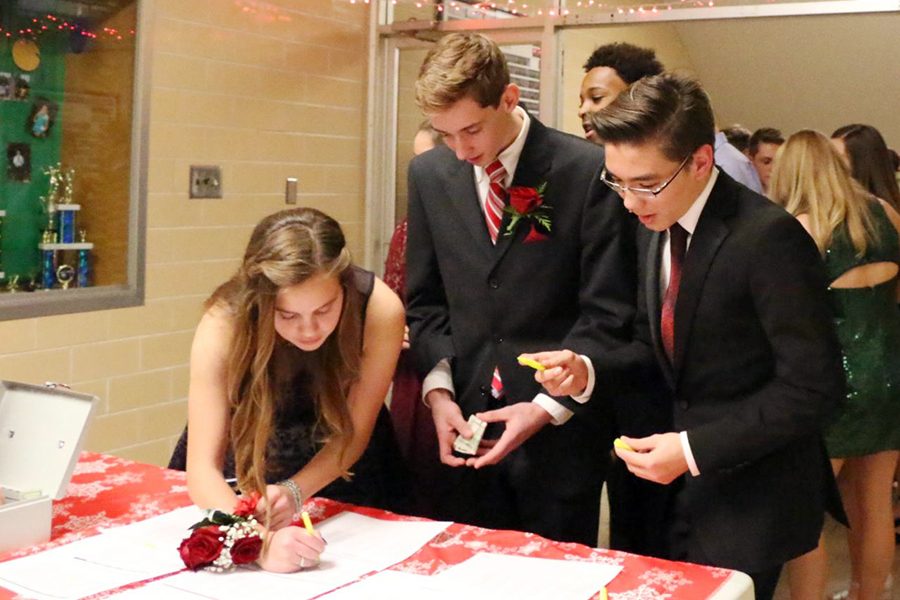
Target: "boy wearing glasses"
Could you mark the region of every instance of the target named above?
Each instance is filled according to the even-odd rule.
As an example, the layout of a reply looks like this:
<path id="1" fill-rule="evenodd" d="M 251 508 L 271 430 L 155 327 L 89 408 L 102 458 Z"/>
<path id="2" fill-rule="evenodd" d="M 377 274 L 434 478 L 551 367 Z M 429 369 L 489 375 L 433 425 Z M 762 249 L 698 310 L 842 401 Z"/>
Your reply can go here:
<path id="1" fill-rule="evenodd" d="M 641 438 L 623 438 L 629 449 L 617 446 L 616 453 L 637 477 L 678 487 L 668 530 L 673 558 L 745 571 L 753 577 L 757 598 L 771 598 L 783 563 L 815 547 L 822 527 L 825 501 L 834 484 L 820 438 L 821 428 L 842 395 L 843 383 L 839 351 L 826 294 L 826 279 L 815 244 L 795 219 L 762 196 L 747 189 L 716 168 L 713 159 L 714 125 L 709 99 L 697 82 L 667 73 L 640 81 L 594 118 L 596 130 L 605 143 L 606 162 L 602 177 L 643 224 L 637 235 L 640 267 L 635 341 L 627 350 L 590 356 L 598 390 L 637 363 L 661 368 L 671 393 L 674 422 L 673 431 Z M 584 359 L 564 351 L 532 355 L 549 368 L 536 378 L 552 393 L 578 393 L 586 381 Z"/>

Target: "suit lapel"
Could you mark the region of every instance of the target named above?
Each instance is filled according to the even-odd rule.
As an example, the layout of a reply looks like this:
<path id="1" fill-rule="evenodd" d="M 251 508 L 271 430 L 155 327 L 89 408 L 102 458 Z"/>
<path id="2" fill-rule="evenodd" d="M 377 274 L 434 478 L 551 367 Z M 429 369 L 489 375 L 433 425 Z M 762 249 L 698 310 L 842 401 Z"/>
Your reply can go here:
<path id="1" fill-rule="evenodd" d="M 474 246 L 484 253 L 485 257 L 492 257 L 494 249 L 490 239 L 485 220 L 484 213 L 479 201 L 474 175 L 473 168 L 469 163 L 462 161 L 455 164 L 448 174 L 446 190 L 450 203 L 474 240 Z"/>
<path id="2" fill-rule="evenodd" d="M 532 116 L 528 134 L 510 187 L 516 186 L 537 188 L 546 181 L 552 167 L 552 150 L 547 142 L 547 128 Z M 504 234 L 511 220 L 511 214 L 504 212 L 497 243 L 494 249 L 492 269 L 496 266 L 514 244 L 520 243 L 530 229 L 530 220 L 521 218 L 511 235 Z M 545 197 L 546 205 L 552 205 L 552 190 L 548 189 L 551 198 Z"/>
<path id="3" fill-rule="evenodd" d="M 704 284 L 712 263 L 721 245 L 729 233 L 729 228 L 725 220 L 735 210 L 733 200 L 726 190 L 727 183 L 721 173 L 702 212 L 685 257 L 675 311 L 674 371 L 676 380 L 682 366 L 686 348 Z"/>
<path id="4" fill-rule="evenodd" d="M 660 277 L 662 242 L 663 238 L 661 232 L 650 232 L 647 253 L 648 268 L 646 269 L 644 278 L 645 294 L 652 345 L 662 371 L 670 386 L 674 389 L 674 374 L 672 366 L 666 356 L 661 342 L 660 325 L 661 302 L 660 291 Z"/>

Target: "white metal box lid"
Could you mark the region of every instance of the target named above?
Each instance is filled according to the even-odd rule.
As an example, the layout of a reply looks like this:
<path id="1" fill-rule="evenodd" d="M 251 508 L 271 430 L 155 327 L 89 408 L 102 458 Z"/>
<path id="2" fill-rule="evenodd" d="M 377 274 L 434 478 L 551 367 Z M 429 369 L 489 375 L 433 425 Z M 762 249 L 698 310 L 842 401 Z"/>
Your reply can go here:
<path id="1" fill-rule="evenodd" d="M 99 398 L 57 387 L 43 386 L 0 380 L 0 485 L 24 492 L 40 490 L 42 494 L 59 499 L 64 496 L 83 443 L 87 423 Z"/>

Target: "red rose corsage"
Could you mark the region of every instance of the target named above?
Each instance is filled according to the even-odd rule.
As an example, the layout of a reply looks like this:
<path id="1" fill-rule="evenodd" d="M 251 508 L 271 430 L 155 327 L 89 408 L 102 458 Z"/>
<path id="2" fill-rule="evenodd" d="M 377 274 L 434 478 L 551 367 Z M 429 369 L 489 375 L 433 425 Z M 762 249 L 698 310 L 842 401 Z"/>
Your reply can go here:
<path id="1" fill-rule="evenodd" d="M 548 240 L 552 224 L 550 213 L 552 207 L 544 205 L 543 196 L 546 185 L 546 181 L 536 188 L 520 186 L 511 187 L 507 190 L 509 203 L 503 210 L 511 215 L 511 219 L 504 232 L 505 236 L 512 235 L 519 221 L 523 219 L 530 221 L 530 230 L 522 242 L 527 243 Z"/>
<path id="2" fill-rule="evenodd" d="M 209 511 L 204 519 L 190 527 L 192 533 L 182 541 L 178 549 L 183 562 L 189 569 L 196 570 L 203 569 L 215 572 L 231 571 L 236 565 L 252 563 L 259 557 L 263 542 L 257 527 L 257 521 L 253 515 L 260 496 L 255 493 L 240 498 L 234 513 L 230 514 L 215 510 Z"/>

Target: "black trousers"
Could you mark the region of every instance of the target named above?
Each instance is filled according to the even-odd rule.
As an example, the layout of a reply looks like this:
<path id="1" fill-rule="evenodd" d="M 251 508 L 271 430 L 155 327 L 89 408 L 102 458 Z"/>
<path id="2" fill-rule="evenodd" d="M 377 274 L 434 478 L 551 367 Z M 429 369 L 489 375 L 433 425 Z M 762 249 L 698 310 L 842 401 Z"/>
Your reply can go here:
<path id="1" fill-rule="evenodd" d="M 675 560 L 720 567 L 706 555 L 692 534 L 689 512 L 685 500 L 685 494 L 681 493 L 681 480 L 672 483 L 674 494 L 669 518 L 670 524 L 668 529 L 671 558 Z M 772 600 L 783 566 L 780 564 L 759 572 L 747 572 L 754 584 L 755 598 L 759 600 Z"/>
<path id="2" fill-rule="evenodd" d="M 577 496 L 559 497 L 550 481 L 530 481 L 523 485 L 512 482 L 521 480 L 522 469 L 527 468 L 523 463 L 520 452 L 515 450 L 498 464 L 477 470 L 467 467 L 449 467 L 441 464 L 441 488 L 435 517 L 440 520 L 449 520 L 492 529 L 509 529 L 531 532 L 556 541 L 581 543 L 593 547 L 597 547 L 600 509 L 600 493 L 605 476 L 606 465 L 599 465 L 595 473 L 585 474 L 593 484 L 588 492 Z"/>
<path id="3" fill-rule="evenodd" d="M 671 486 L 665 486 L 640 478 L 629 472 L 624 462 L 613 455 L 606 480 L 609 503 L 610 535 L 610 548 L 641 555 L 662 558 L 669 558 L 669 552 L 666 520 L 670 513 L 670 504 L 674 491 Z"/>

